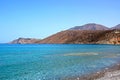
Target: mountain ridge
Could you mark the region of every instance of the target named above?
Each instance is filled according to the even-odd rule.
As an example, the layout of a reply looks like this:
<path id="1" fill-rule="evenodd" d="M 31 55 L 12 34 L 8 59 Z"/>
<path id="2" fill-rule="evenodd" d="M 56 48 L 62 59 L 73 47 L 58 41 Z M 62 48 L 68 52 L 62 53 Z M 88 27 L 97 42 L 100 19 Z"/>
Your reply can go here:
<path id="1" fill-rule="evenodd" d="M 9 43 L 13 44 L 48 44 L 46 43 L 51 44 L 120 44 L 120 25 L 116 25 L 115 27 L 109 28 L 105 26 L 98 24 L 92 23 L 88 23 L 90 24 L 85 24 L 85 25 L 71 28 L 67 30 L 62 31 L 47 37 L 41 40 L 39 39 L 23 38 L 19 38 Z"/>
<path id="2" fill-rule="evenodd" d="M 120 44 L 120 29 L 119 31 L 118 29 L 119 33 L 117 34 L 116 35 L 115 30 L 104 30 L 106 31 L 102 30 L 94 30 L 96 31 L 90 30 L 68 30 L 60 32 L 59 32 L 42 40 L 35 43 L 42 43 L 46 44 L 45 43 L 49 44 L 53 43 L 51 44 Z M 116 37 L 117 35 L 117 39 Z"/>
<path id="3" fill-rule="evenodd" d="M 90 23 L 80 26 L 76 26 L 69 29 L 67 30 L 109 30 L 109 28 L 103 25 L 94 23 Z"/>
<path id="4" fill-rule="evenodd" d="M 76 26 L 69 29 L 67 30 L 109 30 L 116 29 L 120 29 L 120 24 L 119 24 L 115 26 L 110 28 L 106 26 L 100 24 L 92 23 L 87 23 L 89 24 L 85 24 L 80 26 Z"/>
<path id="5" fill-rule="evenodd" d="M 114 29 L 120 29 L 120 24 L 117 25 L 111 28 Z"/>

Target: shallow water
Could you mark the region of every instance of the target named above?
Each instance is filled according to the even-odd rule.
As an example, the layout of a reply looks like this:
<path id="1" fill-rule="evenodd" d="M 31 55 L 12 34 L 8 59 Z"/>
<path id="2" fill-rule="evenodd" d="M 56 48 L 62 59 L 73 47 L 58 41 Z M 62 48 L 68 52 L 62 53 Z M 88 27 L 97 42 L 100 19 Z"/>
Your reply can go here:
<path id="1" fill-rule="evenodd" d="M 32 44 L 26 45 L 14 44 L 0 44 L 0 80 L 58 80 L 66 78 L 78 76 L 91 73 L 97 71 L 98 71 L 104 68 L 112 65 L 117 63 L 120 59 L 119 60 L 120 54 L 120 46 L 116 45 L 87 45 L 69 44 Z"/>

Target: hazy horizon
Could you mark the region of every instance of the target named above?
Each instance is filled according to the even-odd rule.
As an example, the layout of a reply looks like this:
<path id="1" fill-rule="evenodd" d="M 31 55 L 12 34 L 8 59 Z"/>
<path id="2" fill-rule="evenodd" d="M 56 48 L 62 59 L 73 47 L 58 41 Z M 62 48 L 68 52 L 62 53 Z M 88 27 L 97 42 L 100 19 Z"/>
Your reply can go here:
<path id="1" fill-rule="evenodd" d="M 45 1 L 41 0 L 0 0 L 0 37 L 0 43 L 4 43 L 20 37 L 31 38 L 37 38 L 41 39 L 58 32 L 64 30 L 68 29 L 75 26 L 80 26 L 89 23 L 95 23 L 104 25 L 107 27 L 112 27 L 118 25 L 116 24 L 120 24 L 120 16 L 119 18 L 120 10 L 120 4 L 119 6 L 120 1 L 118 0 L 113 0 L 115 1 L 109 0 L 43 0 Z"/>

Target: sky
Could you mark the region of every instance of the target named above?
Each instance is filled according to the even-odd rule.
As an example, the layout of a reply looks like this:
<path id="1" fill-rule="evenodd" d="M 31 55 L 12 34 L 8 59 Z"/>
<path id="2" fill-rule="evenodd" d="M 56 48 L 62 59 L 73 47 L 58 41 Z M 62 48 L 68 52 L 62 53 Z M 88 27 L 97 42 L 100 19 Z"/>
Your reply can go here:
<path id="1" fill-rule="evenodd" d="M 118 24 L 120 24 L 120 0 L 0 0 L 0 43 L 4 43 L 9 42 L 15 39 L 20 37 L 31 38 L 37 38 L 42 39 L 58 32 L 71 28 L 71 27 L 83 25 L 89 23 L 96 23 L 104 25 L 108 27 L 112 27 Z"/>

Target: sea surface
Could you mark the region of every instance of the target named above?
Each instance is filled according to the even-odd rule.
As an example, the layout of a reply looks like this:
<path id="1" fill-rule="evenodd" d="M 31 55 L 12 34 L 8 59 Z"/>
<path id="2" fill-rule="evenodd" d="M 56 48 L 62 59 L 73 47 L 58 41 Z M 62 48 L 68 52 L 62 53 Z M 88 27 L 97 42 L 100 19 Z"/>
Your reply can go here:
<path id="1" fill-rule="evenodd" d="M 57 80 L 66 79 L 71 77 L 75 77 L 83 75 L 88 74 L 95 72 L 110 66 L 116 64 L 120 61 L 120 46 L 118 45 L 89 45 L 71 44 L 0 44 L 0 80 Z"/>

